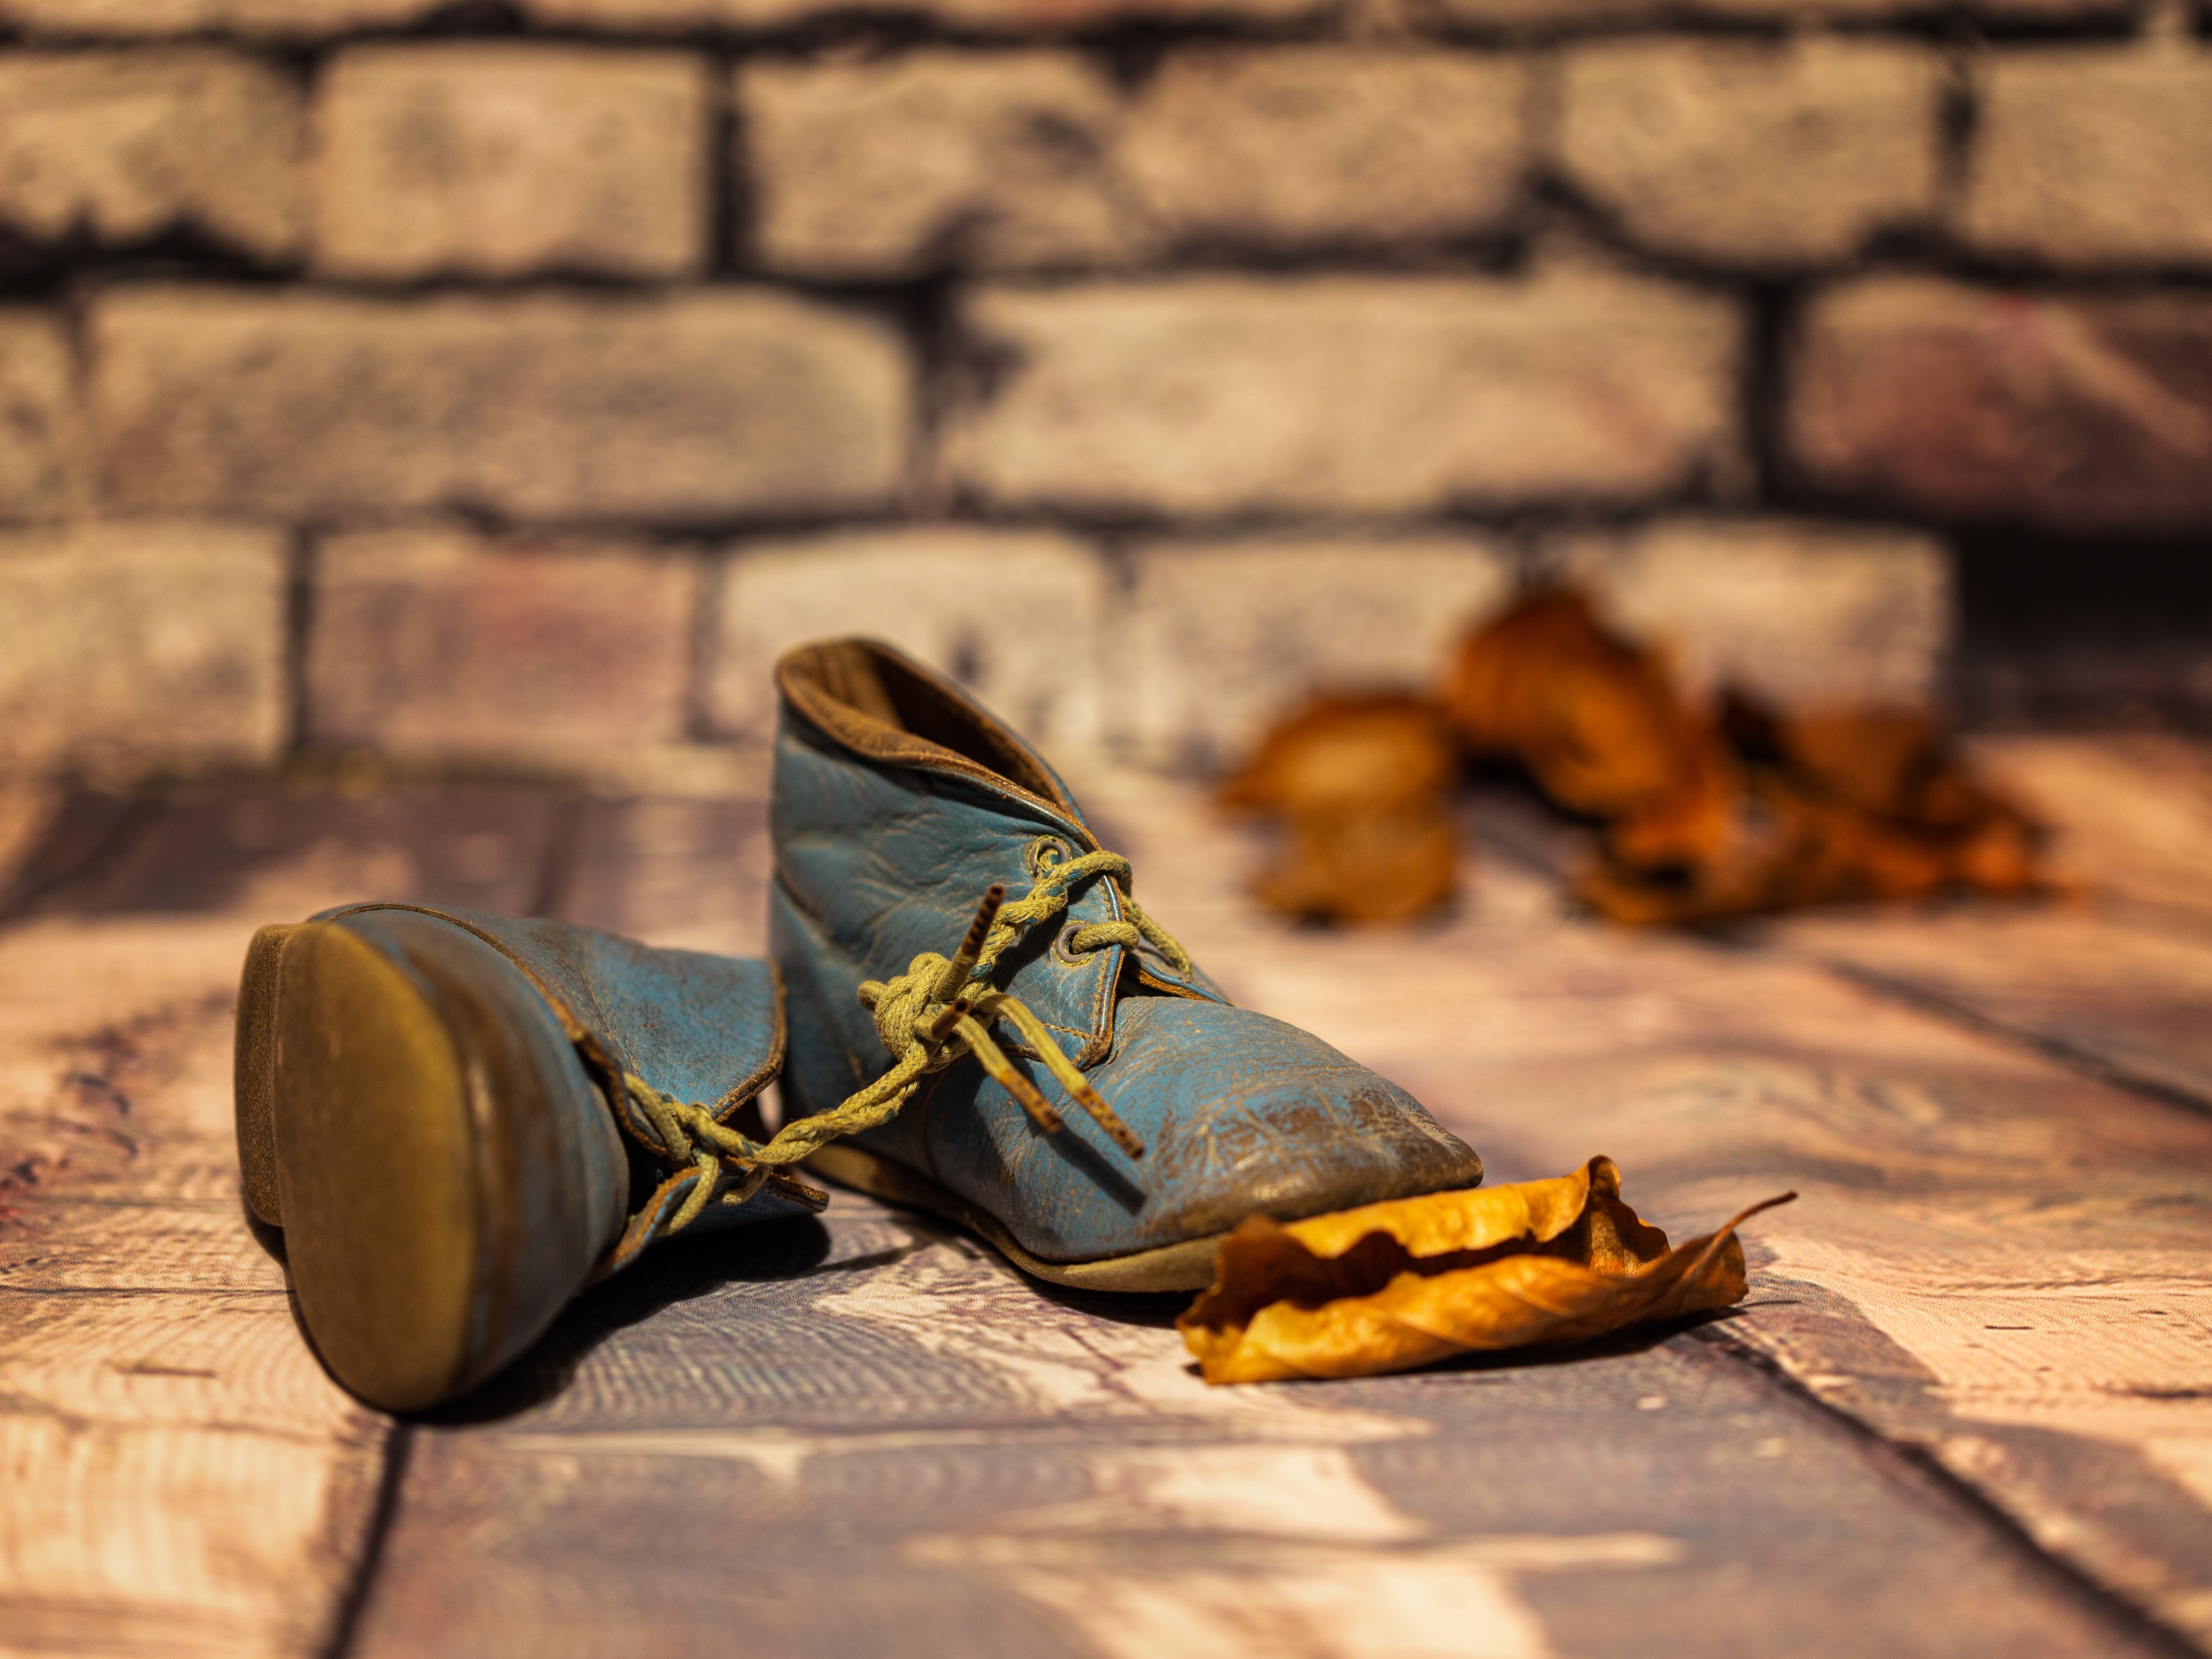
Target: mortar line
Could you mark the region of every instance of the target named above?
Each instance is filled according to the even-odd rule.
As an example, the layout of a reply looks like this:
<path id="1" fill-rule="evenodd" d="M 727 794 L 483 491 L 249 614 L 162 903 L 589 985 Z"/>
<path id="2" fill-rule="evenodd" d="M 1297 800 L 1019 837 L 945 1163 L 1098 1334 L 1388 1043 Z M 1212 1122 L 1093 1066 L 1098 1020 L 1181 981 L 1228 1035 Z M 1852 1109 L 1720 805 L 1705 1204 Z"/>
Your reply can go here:
<path id="1" fill-rule="evenodd" d="M 283 625 L 283 635 L 281 666 L 286 726 L 281 739 L 280 765 L 295 760 L 312 741 L 313 714 L 309 682 L 309 664 L 319 563 L 318 538 L 310 528 L 295 526 L 287 538 Z"/>
<path id="2" fill-rule="evenodd" d="M 539 803 L 545 816 L 546 835 L 540 859 L 537 883 L 530 896 L 527 914 L 535 916 L 557 916 L 570 898 L 581 853 L 583 815 L 592 809 L 592 797 L 582 792 L 547 792 Z"/>

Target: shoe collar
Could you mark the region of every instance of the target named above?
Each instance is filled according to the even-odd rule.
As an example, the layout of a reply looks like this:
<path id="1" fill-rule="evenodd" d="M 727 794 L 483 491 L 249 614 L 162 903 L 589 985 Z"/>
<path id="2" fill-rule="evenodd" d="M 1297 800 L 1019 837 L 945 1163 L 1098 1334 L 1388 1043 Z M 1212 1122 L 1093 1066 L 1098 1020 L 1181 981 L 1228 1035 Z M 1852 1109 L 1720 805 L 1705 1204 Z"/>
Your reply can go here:
<path id="1" fill-rule="evenodd" d="M 836 744 L 875 763 L 956 776 L 1045 812 L 1079 840 L 1085 851 L 1099 846 L 1065 783 L 1035 749 L 950 680 L 882 641 L 857 637 L 806 644 L 784 653 L 775 668 L 776 684 L 786 706 Z"/>

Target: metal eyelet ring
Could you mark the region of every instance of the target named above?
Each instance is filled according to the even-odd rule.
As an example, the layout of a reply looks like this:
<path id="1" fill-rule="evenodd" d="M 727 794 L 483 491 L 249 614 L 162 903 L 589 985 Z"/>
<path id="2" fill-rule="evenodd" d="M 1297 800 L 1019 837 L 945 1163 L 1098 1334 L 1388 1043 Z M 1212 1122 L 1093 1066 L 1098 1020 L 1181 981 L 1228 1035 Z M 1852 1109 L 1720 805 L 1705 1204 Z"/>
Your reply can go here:
<path id="1" fill-rule="evenodd" d="M 1039 876 L 1055 866 L 1073 860 L 1073 852 L 1066 842 L 1056 836 L 1045 836 L 1030 842 L 1025 851 L 1024 861 L 1032 877 Z"/>
<path id="2" fill-rule="evenodd" d="M 1075 935 L 1090 924 L 1079 921 L 1069 920 L 1054 938 L 1050 953 L 1054 960 L 1069 968 L 1085 966 L 1090 953 L 1076 951 L 1073 944 Z"/>

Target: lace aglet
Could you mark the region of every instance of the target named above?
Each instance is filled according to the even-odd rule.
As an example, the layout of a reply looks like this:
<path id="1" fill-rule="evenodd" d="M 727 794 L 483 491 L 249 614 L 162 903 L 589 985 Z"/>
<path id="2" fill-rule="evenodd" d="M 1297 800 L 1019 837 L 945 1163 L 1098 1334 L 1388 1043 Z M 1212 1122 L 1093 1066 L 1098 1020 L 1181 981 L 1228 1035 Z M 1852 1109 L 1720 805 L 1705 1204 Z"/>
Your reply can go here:
<path id="1" fill-rule="evenodd" d="M 1012 998 L 1006 998 L 1000 1005 L 1000 1014 L 1011 1020 L 1071 1097 L 1085 1109 L 1127 1157 L 1135 1159 L 1144 1156 L 1144 1144 L 1059 1047 L 1052 1032 L 1030 1009 Z"/>
<path id="2" fill-rule="evenodd" d="M 1088 1081 L 1078 1073 L 1076 1084 L 1069 1085 L 1070 1093 L 1123 1152 L 1133 1159 L 1143 1158 L 1145 1151 L 1144 1143 Z"/>
<path id="3" fill-rule="evenodd" d="M 984 893 L 958 951 L 945 969 L 937 988 L 937 1000 L 950 1001 L 963 987 L 978 961 L 998 913 L 1006 900 L 1006 885 L 994 882 Z"/>
<path id="4" fill-rule="evenodd" d="M 1006 1075 L 999 1080 L 1023 1106 L 1041 1130 L 1047 1133 L 1058 1133 L 1064 1128 L 1064 1121 L 1056 1110 L 1025 1077 L 1009 1065 Z"/>
<path id="5" fill-rule="evenodd" d="M 942 1043 L 963 1018 L 967 1018 L 973 1004 L 963 995 L 943 1009 L 927 1029 L 927 1041 L 933 1046 Z"/>
<path id="6" fill-rule="evenodd" d="M 981 1026 L 970 1017 L 964 1017 L 956 1028 L 968 1041 L 970 1049 L 987 1073 L 1018 1101 L 1042 1133 L 1057 1133 L 1065 1127 L 1061 1117 L 1024 1075 L 1016 1069 Z"/>

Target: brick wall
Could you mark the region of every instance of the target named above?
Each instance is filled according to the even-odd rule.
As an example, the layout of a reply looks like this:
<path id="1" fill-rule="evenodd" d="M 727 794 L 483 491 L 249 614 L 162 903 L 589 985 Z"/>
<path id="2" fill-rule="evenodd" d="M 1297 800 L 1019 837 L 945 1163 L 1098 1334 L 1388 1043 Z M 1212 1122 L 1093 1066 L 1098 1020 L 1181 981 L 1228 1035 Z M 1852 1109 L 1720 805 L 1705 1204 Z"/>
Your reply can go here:
<path id="1" fill-rule="evenodd" d="M 1706 684 L 1732 678 L 1790 701 L 1929 696 L 1944 684 L 1959 595 L 2006 592 L 2011 572 L 2151 568 L 2195 585 L 2212 501 L 2212 21 L 2173 0 L 922 0 L 860 13 L 808 0 L 0 0 L 0 768 L 228 766 L 358 750 L 426 765 L 682 757 L 762 735 L 768 662 L 792 640 L 851 628 L 890 635 L 962 675 L 1047 741 L 1178 764 L 1218 760 L 1307 684 L 1422 679 L 1459 629 L 1537 572 L 1571 573 Z"/>

